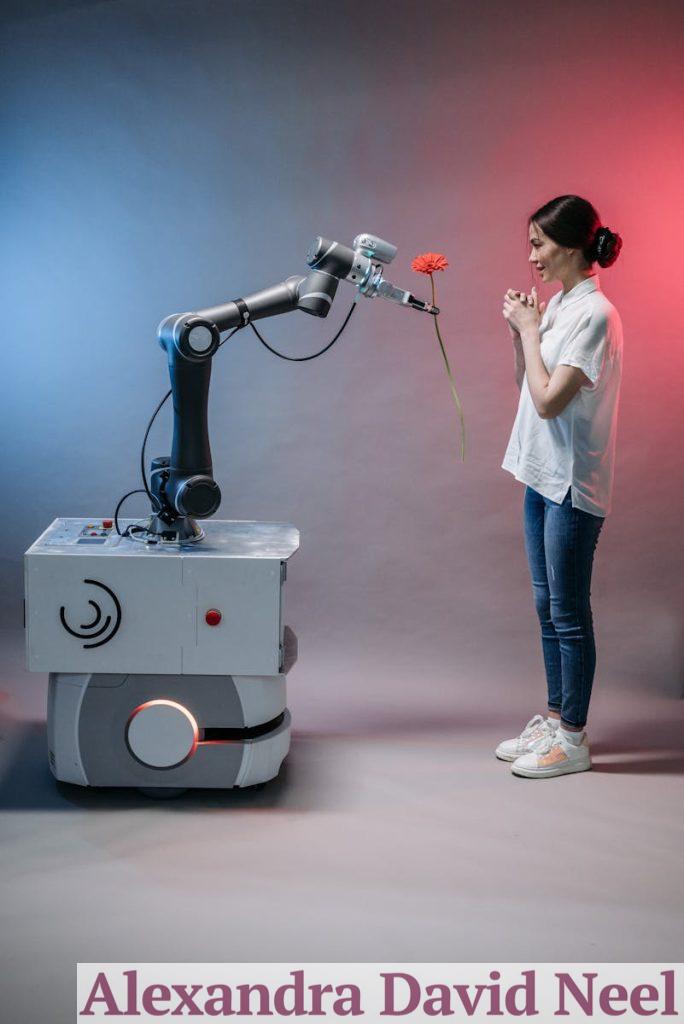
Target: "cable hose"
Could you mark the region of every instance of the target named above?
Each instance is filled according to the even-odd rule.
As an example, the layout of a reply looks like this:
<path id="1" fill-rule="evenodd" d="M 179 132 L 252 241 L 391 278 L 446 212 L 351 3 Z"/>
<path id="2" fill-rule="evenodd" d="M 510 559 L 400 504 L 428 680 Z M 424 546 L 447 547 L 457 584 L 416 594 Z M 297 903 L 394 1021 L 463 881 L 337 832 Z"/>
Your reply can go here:
<path id="1" fill-rule="evenodd" d="M 322 355 L 329 350 L 338 339 L 347 325 L 355 309 L 357 304 L 355 300 L 349 310 L 339 330 L 330 342 L 322 349 L 311 355 L 300 357 L 289 356 L 276 350 L 267 343 L 254 324 L 250 322 L 250 325 L 260 341 L 271 353 L 282 359 L 287 361 L 300 362 L 309 361 Z"/>
<path id="2" fill-rule="evenodd" d="M 140 467 L 144 490 L 136 490 L 129 492 L 122 498 L 117 506 L 115 516 L 116 530 L 121 536 L 118 526 L 118 513 L 123 503 L 127 498 L 136 493 L 146 493 L 151 503 L 161 508 L 159 500 L 150 490 L 147 478 L 145 463 L 146 444 L 153 424 L 159 412 L 172 393 L 171 388 L 159 402 L 148 423 L 141 448 Z M 258 339 L 267 350 L 279 358 L 287 361 L 298 362 L 310 361 L 322 355 L 330 349 L 340 337 L 347 325 L 356 307 L 357 303 L 355 298 L 341 326 L 330 342 L 323 348 L 317 352 L 307 356 L 299 357 L 289 356 L 274 349 L 263 337 L 253 323 L 249 323 Z M 234 335 L 237 331 L 242 329 L 244 325 L 240 325 L 232 330 L 219 344 L 219 348 Z"/>

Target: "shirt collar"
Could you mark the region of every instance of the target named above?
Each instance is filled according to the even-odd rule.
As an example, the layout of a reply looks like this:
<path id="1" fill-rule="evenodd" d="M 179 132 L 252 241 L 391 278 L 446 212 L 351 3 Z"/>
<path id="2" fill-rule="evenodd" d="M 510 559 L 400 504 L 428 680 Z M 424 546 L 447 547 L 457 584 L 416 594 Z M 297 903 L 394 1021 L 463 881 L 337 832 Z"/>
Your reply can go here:
<path id="1" fill-rule="evenodd" d="M 561 296 L 559 304 L 561 309 L 581 298 L 595 291 L 600 291 L 600 285 L 598 277 L 595 273 L 576 285 L 566 293 L 559 293 Z"/>

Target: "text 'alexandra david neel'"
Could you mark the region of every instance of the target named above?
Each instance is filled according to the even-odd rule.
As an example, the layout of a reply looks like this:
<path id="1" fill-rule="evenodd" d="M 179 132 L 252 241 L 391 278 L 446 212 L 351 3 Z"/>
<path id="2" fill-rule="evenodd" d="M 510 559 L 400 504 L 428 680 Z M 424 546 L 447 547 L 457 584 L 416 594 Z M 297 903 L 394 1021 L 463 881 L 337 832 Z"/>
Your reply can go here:
<path id="1" fill-rule="evenodd" d="M 660 1021 L 681 1015 L 683 966 L 679 964 L 439 964 L 184 964 L 82 964 L 78 966 L 78 1021 L 135 1021 L 139 1024 L 162 1017 L 279 1019 L 306 1016 L 317 1018 L 402 1018 L 413 1023 L 448 1017 L 456 1024 L 461 1021 L 515 1021 L 537 1017 L 543 1024 L 554 1018 L 572 1024 L 582 1021 L 609 1022 L 618 1017 L 629 1024 L 647 1017 Z"/>

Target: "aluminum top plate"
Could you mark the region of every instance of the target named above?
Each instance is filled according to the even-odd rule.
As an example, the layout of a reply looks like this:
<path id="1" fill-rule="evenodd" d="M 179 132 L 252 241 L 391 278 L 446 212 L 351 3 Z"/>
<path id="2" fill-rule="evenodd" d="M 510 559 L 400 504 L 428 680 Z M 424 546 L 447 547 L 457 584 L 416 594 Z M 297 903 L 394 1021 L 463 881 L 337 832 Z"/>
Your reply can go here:
<path id="1" fill-rule="evenodd" d="M 299 547 L 299 532 L 292 524 L 249 521 L 232 521 L 210 520 L 200 522 L 206 537 L 201 541 L 183 546 L 160 543 L 153 545 L 119 537 L 113 530 L 106 538 L 93 538 L 90 542 L 83 535 L 84 528 L 91 523 L 101 523 L 101 518 L 73 519 L 60 518 L 55 520 L 31 546 L 25 554 L 82 554 L 102 556 L 115 553 L 119 557 L 200 557 L 259 558 L 286 560 L 292 556 Z M 140 519 L 119 519 L 121 529 L 132 523 L 139 523 Z"/>

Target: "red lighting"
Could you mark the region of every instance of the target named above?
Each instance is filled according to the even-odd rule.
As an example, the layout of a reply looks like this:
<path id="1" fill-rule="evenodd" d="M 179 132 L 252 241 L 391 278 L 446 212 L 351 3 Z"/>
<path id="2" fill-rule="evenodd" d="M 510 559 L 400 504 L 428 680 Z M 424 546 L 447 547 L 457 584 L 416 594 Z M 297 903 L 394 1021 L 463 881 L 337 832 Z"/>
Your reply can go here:
<path id="1" fill-rule="evenodd" d="M 222 616 L 220 611 L 216 609 L 211 609 L 206 612 L 205 617 L 206 623 L 210 626 L 217 626 L 221 622 Z"/>
<path id="2" fill-rule="evenodd" d="M 127 723 L 127 729 L 139 713 L 151 707 L 158 706 L 166 706 L 181 712 L 188 721 L 192 730 L 192 744 L 187 754 L 180 763 L 184 763 L 192 757 L 196 751 L 199 741 L 199 728 L 196 720 L 193 714 L 184 706 L 178 702 L 173 700 L 162 698 L 158 698 L 148 700 L 134 708 L 129 717 Z M 173 765 L 172 767 L 178 767 L 178 765 Z"/>

